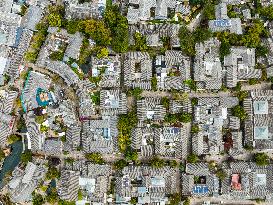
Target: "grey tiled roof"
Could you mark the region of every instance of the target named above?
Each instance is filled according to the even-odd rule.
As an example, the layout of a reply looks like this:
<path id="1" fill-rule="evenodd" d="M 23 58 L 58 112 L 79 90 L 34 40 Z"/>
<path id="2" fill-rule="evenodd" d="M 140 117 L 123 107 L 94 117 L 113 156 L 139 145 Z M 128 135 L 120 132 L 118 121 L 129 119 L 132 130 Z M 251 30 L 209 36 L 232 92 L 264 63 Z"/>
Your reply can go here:
<path id="1" fill-rule="evenodd" d="M 239 47 L 232 47 L 231 49 L 231 53 L 228 55 L 224 57 L 224 66 L 225 66 L 227 70 L 226 83 L 227 87 L 235 87 L 238 81 L 243 80 L 247 80 L 253 78 L 261 78 L 262 72 L 260 69 L 255 69 L 255 48 Z"/>
<path id="2" fill-rule="evenodd" d="M 194 80 L 198 82 L 200 82 L 204 84 L 204 88 L 202 89 L 210 89 L 217 90 L 221 88 L 223 75 L 222 72 L 222 67 L 221 65 L 219 53 L 220 43 L 216 38 L 212 38 L 202 43 L 197 43 L 195 47 L 196 51 L 196 55 L 194 61 Z"/>
<path id="3" fill-rule="evenodd" d="M 12 179 L 9 181 L 8 186 L 8 191 L 10 195 L 11 201 L 15 203 L 22 203 L 27 202 L 31 199 L 32 193 L 38 186 L 40 182 L 44 179 L 47 169 L 45 166 L 41 165 L 37 165 L 30 162 L 28 162 L 28 163 L 24 170 L 23 170 L 18 167 L 16 167 L 14 171 L 12 173 Z"/>

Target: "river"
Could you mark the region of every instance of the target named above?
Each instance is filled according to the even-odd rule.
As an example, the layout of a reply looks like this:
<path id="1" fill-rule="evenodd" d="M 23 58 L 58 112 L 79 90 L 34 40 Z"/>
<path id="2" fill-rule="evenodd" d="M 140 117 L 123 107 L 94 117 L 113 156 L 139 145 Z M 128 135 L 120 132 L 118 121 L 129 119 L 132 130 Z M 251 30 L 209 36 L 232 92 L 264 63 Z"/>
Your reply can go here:
<path id="1" fill-rule="evenodd" d="M 14 170 L 16 166 L 20 163 L 21 159 L 21 155 L 23 150 L 23 145 L 22 141 L 17 141 L 10 145 L 11 147 L 11 154 L 5 158 L 2 169 L 1 168 L 0 175 L 0 188 L 4 185 L 3 182 L 3 180 L 5 176 L 5 174 L 9 172 Z"/>

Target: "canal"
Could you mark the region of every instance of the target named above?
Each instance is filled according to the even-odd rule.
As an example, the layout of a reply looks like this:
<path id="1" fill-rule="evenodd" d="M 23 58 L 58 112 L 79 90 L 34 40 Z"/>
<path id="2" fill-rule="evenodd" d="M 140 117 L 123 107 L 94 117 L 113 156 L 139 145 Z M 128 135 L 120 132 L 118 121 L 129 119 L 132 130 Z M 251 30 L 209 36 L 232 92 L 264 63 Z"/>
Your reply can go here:
<path id="1" fill-rule="evenodd" d="M 6 173 L 13 171 L 18 164 L 19 164 L 21 160 L 21 156 L 23 149 L 23 145 L 22 141 L 17 141 L 10 145 L 11 149 L 11 154 L 5 158 L 2 168 L 0 172 L 0 189 L 4 184 L 3 185 L 3 180 L 4 178 Z"/>

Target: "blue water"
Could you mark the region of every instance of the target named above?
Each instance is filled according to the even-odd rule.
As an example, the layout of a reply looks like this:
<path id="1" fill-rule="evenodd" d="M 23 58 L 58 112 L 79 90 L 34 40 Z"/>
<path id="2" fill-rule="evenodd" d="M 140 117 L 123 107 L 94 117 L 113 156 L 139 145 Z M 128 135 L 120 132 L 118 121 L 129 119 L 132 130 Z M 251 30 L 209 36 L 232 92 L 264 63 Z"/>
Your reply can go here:
<path id="1" fill-rule="evenodd" d="M 50 93 L 48 93 L 42 89 L 40 88 L 38 88 L 36 94 L 36 100 L 39 106 L 47 106 L 48 105 L 51 98 L 51 97 Z M 40 94 L 44 92 L 46 92 L 48 94 L 49 100 L 47 101 L 42 101 L 40 98 Z"/>
<path id="2" fill-rule="evenodd" d="M 52 188 L 56 188 L 56 180 L 54 179 L 52 179 L 46 191 L 47 195 L 48 194 L 50 193 Z"/>
<path id="3" fill-rule="evenodd" d="M 10 171 L 12 171 L 17 167 L 21 160 L 21 156 L 23 149 L 23 145 L 22 141 L 17 141 L 10 145 L 11 147 L 11 154 L 7 157 L 5 158 L 2 169 L 0 172 L 0 186 L 1 188 L 4 184 L 3 183 L 3 178 L 4 178 L 6 173 Z"/>

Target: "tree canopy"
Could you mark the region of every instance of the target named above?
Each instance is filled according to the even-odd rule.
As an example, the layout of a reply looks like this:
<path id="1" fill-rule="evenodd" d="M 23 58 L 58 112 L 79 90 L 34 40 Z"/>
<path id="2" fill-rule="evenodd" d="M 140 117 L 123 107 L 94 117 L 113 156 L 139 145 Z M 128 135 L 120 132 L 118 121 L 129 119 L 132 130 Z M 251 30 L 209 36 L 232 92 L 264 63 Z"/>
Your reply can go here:
<path id="1" fill-rule="evenodd" d="M 195 163 L 199 161 L 199 159 L 197 155 L 195 154 L 191 154 L 187 156 L 187 162 L 190 163 Z"/>
<path id="2" fill-rule="evenodd" d="M 105 161 L 104 160 L 101 154 L 99 153 L 87 153 L 86 155 L 85 153 L 85 158 L 90 161 L 96 164 L 104 164 Z"/>
<path id="3" fill-rule="evenodd" d="M 120 14 L 119 9 L 117 5 L 108 5 L 104 14 L 104 21 L 107 26 L 111 30 L 112 38 L 111 45 L 114 51 L 117 52 L 122 53 L 127 52 L 129 45 L 129 36 L 128 23 L 127 18 Z"/>
<path id="4" fill-rule="evenodd" d="M 28 163 L 28 162 L 32 161 L 32 154 L 31 150 L 27 150 L 23 153 L 22 153 L 21 157 L 21 161 L 24 163 Z"/>
<path id="5" fill-rule="evenodd" d="M 60 172 L 56 167 L 52 166 L 48 169 L 48 170 L 46 174 L 46 179 L 51 180 L 49 179 L 60 178 L 60 174 L 61 176 Z"/>
<path id="6" fill-rule="evenodd" d="M 88 19 L 89 20 L 84 20 L 79 23 L 79 29 L 90 37 L 95 41 L 98 46 L 106 46 L 110 45 L 111 41 L 111 32 L 109 28 L 107 28 L 105 24 L 102 20 Z"/>
<path id="7" fill-rule="evenodd" d="M 236 105 L 236 106 L 232 108 L 232 114 L 237 117 L 241 119 L 241 120 L 245 120 L 247 116 L 247 114 L 242 106 L 238 105 Z"/>
<path id="8" fill-rule="evenodd" d="M 256 153 L 253 158 L 255 162 L 258 166 L 264 166 L 269 164 L 269 156 L 265 153 Z"/>

